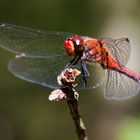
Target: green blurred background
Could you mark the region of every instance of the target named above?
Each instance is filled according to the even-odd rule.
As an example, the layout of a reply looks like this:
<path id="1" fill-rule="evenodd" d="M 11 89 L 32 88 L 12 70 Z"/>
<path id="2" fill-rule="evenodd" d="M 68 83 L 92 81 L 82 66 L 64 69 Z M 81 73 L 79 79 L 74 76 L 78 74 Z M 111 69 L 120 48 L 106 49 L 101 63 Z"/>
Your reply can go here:
<path id="1" fill-rule="evenodd" d="M 140 50 L 139 44 L 140 44 L 140 0 L 0 0 L 0 22 L 4 22 L 45 30 L 72 32 L 79 34 L 87 35 L 95 37 L 113 37 L 111 38 L 127 37 L 131 39 L 132 52 L 128 67 L 137 72 L 140 73 L 140 58 L 139 54 Z M 7 62 L 13 55 L 1 49 L 0 50 L 0 140 L 72 140 L 77 139 L 74 130 L 74 125 L 70 117 L 66 102 L 57 103 L 48 101 L 48 96 L 51 91 L 50 89 L 23 81 L 10 74 L 7 69 Z M 97 89 L 82 91 L 80 93 L 80 109 L 85 122 L 90 140 L 140 140 L 140 94 L 130 100 L 122 101 L 107 101 L 103 96 L 103 91 L 98 88 Z"/>

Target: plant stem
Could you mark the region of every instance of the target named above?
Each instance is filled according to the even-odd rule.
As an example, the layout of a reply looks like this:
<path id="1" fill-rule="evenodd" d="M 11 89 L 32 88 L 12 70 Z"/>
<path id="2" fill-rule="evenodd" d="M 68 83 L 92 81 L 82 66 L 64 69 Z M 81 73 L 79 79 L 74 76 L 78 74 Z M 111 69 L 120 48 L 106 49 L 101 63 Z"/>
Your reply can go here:
<path id="1" fill-rule="evenodd" d="M 79 111 L 78 100 L 76 96 L 78 93 L 72 88 L 66 88 L 62 89 L 63 91 L 66 95 L 66 99 L 70 112 L 72 118 L 75 124 L 76 130 L 77 135 L 79 140 L 88 140 L 87 135 L 86 129 L 80 113 Z"/>

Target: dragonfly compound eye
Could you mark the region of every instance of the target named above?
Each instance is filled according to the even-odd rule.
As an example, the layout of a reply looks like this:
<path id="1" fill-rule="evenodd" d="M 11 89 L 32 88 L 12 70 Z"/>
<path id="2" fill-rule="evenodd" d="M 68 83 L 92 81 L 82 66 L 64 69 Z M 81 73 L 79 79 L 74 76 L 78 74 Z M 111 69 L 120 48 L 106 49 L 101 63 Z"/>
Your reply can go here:
<path id="1" fill-rule="evenodd" d="M 65 50 L 68 55 L 72 55 L 75 54 L 75 50 L 73 42 L 69 39 L 68 39 L 64 41 L 64 46 Z"/>
<path id="2" fill-rule="evenodd" d="M 80 53 L 83 52 L 84 46 L 84 41 L 82 37 L 80 36 L 72 36 L 72 37 L 67 39 L 64 43 L 66 53 L 69 55 L 77 54 L 76 55 L 78 54 L 82 54 Z"/>

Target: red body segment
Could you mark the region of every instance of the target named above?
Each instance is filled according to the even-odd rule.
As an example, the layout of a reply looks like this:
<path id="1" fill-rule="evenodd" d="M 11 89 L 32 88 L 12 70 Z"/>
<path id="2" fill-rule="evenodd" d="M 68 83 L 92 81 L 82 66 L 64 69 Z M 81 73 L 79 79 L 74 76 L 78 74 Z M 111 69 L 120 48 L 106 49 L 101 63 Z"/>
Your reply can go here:
<path id="1" fill-rule="evenodd" d="M 100 64 L 101 64 L 101 66 L 105 69 L 110 69 L 115 70 L 125 75 L 126 75 L 131 78 L 138 82 L 140 82 L 140 75 L 133 72 L 124 67 L 120 66 L 117 62 L 110 54 L 105 47 L 100 41 L 101 40 L 95 39 L 88 39 L 90 40 L 85 40 L 86 48 L 85 47 L 86 51 L 86 57 L 89 58 L 89 54 L 92 59 L 87 59 L 85 60 L 87 61 L 91 61 L 93 59 L 96 59 L 92 62 L 96 62 Z M 88 51 L 89 49 L 89 53 Z"/>
<path id="2" fill-rule="evenodd" d="M 86 57 L 91 59 L 89 60 L 88 59 L 85 61 L 89 61 L 94 60 L 93 62 L 96 62 L 102 65 L 103 67 L 104 68 L 117 69 L 121 68 L 120 67 L 117 63 L 109 53 L 105 47 L 105 45 L 104 47 L 101 43 L 100 45 L 100 40 L 94 39 L 89 39 L 91 40 L 86 40 L 85 42 L 86 46 L 85 50 L 86 48 Z"/>

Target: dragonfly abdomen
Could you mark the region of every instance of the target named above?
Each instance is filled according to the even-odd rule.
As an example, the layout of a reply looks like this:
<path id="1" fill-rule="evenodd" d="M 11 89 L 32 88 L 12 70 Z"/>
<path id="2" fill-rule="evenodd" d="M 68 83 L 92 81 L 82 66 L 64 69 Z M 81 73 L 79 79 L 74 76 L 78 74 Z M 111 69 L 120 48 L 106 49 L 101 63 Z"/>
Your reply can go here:
<path id="1" fill-rule="evenodd" d="M 124 67 L 119 67 L 121 68 L 116 69 L 117 71 L 125 75 L 134 80 L 138 83 L 140 83 L 140 75 L 135 73 L 128 69 Z"/>

